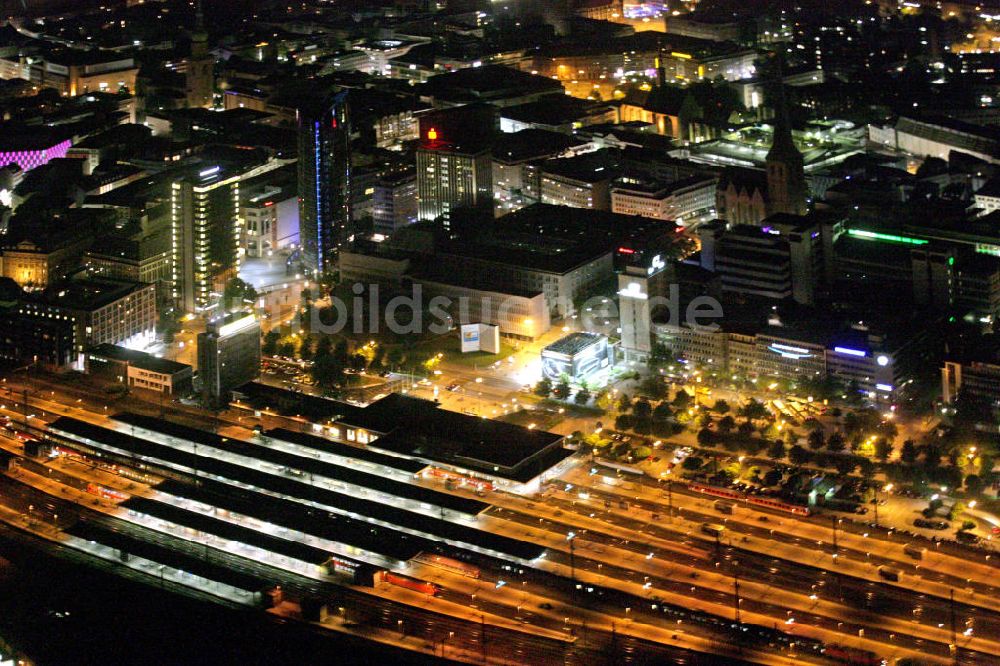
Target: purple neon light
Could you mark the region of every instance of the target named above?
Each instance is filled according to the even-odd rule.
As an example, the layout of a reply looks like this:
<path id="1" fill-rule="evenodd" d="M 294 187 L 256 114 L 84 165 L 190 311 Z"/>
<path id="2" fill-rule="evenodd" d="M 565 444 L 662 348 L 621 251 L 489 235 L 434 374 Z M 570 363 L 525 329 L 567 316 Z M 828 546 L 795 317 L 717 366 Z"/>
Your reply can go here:
<path id="1" fill-rule="evenodd" d="M 19 151 L 0 151 L 0 166 L 5 166 L 11 163 L 16 163 L 24 172 L 46 164 L 53 159 L 65 157 L 72 144 L 71 140 L 66 139 L 47 149 Z"/>

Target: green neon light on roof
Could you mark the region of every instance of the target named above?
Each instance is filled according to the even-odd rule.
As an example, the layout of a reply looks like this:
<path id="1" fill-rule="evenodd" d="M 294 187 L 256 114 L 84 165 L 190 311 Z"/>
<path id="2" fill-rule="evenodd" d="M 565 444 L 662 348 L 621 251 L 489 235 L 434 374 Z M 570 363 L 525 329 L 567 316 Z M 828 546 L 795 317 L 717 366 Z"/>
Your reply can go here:
<path id="1" fill-rule="evenodd" d="M 858 229 L 850 229 L 847 233 L 851 236 L 867 240 L 891 242 L 914 245 L 922 245 L 929 244 L 927 240 L 891 234 L 881 233 Z"/>

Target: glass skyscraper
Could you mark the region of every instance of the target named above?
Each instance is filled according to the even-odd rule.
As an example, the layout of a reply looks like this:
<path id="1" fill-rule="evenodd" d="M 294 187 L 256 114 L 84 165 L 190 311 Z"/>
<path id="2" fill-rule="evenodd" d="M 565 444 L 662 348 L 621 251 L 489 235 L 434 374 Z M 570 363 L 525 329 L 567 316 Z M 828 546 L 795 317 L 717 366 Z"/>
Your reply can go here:
<path id="1" fill-rule="evenodd" d="M 326 96 L 318 103 L 300 105 L 298 111 L 298 170 L 300 241 L 305 262 L 310 268 L 325 272 L 335 267 L 338 251 L 351 240 L 353 233 L 349 211 L 350 166 L 349 146 L 350 128 L 346 90 Z"/>

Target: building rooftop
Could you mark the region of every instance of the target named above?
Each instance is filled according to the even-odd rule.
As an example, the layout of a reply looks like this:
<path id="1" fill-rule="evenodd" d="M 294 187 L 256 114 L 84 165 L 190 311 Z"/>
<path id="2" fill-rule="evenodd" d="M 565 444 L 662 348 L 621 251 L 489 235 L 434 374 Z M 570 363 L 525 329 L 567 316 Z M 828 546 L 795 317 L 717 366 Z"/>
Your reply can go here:
<path id="1" fill-rule="evenodd" d="M 557 445 L 563 440 L 561 435 L 441 409 L 433 402 L 394 393 L 370 405 L 360 412 L 343 419 L 343 423 L 383 434 L 369 446 L 400 454 L 482 470 L 487 473 L 528 481 L 542 471 L 533 464 L 533 460 L 545 453 L 544 460 L 551 461 L 549 449 L 564 450 Z"/>
<path id="2" fill-rule="evenodd" d="M 529 128 L 517 132 L 501 134 L 494 145 L 493 154 L 494 160 L 509 163 L 515 163 L 539 159 L 543 159 L 558 155 L 571 148 L 585 145 L 585 141 L 563 133 L 541 129 Z"/>
<path id="3" fill-rule="evenodd" d="M 464 95 L 471 101 L 478 100 L 482 101 L 501 100 L 505 98 L 514 98 L 532 94 L 542 94 L 549 93 L 562 95 L 564 91 L 561 83 L 546 77 L 532 74 L 501 65 L 485 65 L 480 67 L 463 68 L 456 71 L 431 77 L 419 90 L 421 97 L 442 97 L 450 99 L 458 95 Z"/>
<path id="4" fill-rule="evenodd" d="M 614 109 L 614 105 L 603 102 L 597 102 L 564 95 L 504 108 L 500 113 L 501 117 L 525 123 L 531 123 L 543 125 L 558 126 L 573 122 Z"/>
<path id="5" fill-rule="evenodd" d="M 604 336 L 596 333 L 584 332 L 574 332 L 545 347 L 542 352 L 552 352 L 569 356 L 573 356 L 593 345 L 599 342 Z"/>
<path id="6" fill-rule="evenodd" d="M 611 151 L 605 149 L 570 157 L 547 160 L 542 167 L 543 175 L 549 175 L 587 183 L 594 183 L 613 179 L 619 175 L 620 170 L 617 158 Z"/>
<path id="7" fill-rule="evenodd" d="M 108 343 L 102 343 L 92 348 L 87 352 L 91 356 L 97 356 L 113 360 L 126 362 L 130 365 L 145 370 L 161 374 L 175 374 L 191 369 L 190 365 L 154 356 L 148 353 L 119 346 Z"/>
<path id="8" fill-rule="evenodd" d="M 102 308 L 135 292 L 152 286 L 146 283 L 115 280 L 95 277 L 96 278 L 79 278 L 67 280 L 51 285 L 43 291 L 38 300 L 49 305 L 56 305 L 74 310 L 93 311 Z"/>

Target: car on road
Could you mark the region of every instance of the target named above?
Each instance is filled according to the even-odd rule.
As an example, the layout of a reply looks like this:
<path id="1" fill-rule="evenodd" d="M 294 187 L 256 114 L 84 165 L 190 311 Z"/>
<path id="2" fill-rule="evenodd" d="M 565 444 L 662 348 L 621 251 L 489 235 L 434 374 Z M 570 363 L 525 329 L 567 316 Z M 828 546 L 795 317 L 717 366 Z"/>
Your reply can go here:
<path id="1" fill-rule="evenodd" d="M 446 387 L 446 390 L 454 392 L 455 391 L 459 388 L 459 384 L 457 383 L 452 383 Z"/>

